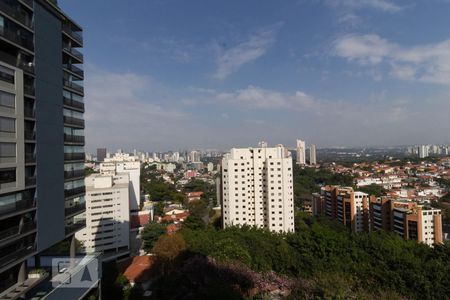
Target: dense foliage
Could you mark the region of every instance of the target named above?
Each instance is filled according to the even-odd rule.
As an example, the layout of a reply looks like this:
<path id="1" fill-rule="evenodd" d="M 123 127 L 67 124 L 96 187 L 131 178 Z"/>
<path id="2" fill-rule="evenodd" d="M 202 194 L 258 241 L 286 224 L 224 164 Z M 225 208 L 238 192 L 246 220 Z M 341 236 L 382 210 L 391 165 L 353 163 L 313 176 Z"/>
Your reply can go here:
<path id="1" fill-rule="evenodd" d="M 374 184 L 366 186 L 362 187 L 360 187 L 356 190 L 378 197 L 379 197 L 387 195 L 387 190 L 382 187 L 382 186 Z"/>
<path id="2" fill-rule="evenodd" d="M 272 270 L 278 273 L 301 279 L 312 279 L 320 290 L 319 296 L 332 295 L 338 290 L 343 299 L 362 291 L 376 297 L 388 291 L 411 298 L 444 299 L 450 295 L 450 246 L 437 246 L 433 248 L 410 241 L 406 241 L 395 235 L 382 232 L 353 235 L 340 225 L 327 220 L 307 217 L 299 217 L 296 223 L 297 230 L 296 234 L 279 235 L 263 230 L 248 227 L 219 230 L 211 228 L 200 230 L 184 229 L 182 233 L 189 251 L 213 257 L 220 261 L 237 261 L 256 271 L 267 272 Z"/>
<path id="3" fill-rule="evenodd" d="M 350 175 L 346 174 L 334 173 L 328 170 L 324 169 L 308 168 L 309 167 L 301 168 L 294 164 L 293 174 L 294 182 L 294 192 L 296 198 L 301 197 L 309 197 L 312 193 L 320 191 L 320 186 L 327 184 L 328 185 L 332 185 L 353 186 L 353 182 L 354 178 Z"/>
<path id="4" fill-rule="evenodd" d="M 141 236 L 143 243 L 143 249 L 148 252 L 153 248 L 156 242 L 162 234 L 163 235 L 166 231 L 166 226 L 165 224 L 155 223 L 148 223 L 150 224 L 146 225 L 141 234 Z"/>

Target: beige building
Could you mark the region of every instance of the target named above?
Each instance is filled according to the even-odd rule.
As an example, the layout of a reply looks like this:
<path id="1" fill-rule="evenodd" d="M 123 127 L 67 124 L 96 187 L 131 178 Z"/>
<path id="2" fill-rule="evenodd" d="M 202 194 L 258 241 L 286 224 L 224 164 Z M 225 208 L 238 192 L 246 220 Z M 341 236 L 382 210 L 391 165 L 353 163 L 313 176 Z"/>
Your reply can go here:
<path id="1" fill-rule="evenodd" d="M 224 227 L 236 225 L 247 225 L 265 228 L 275 232 L 294 232 L 294 224 L 293 186 L 292 167 L 292 159 L 282 144 L 272 148 L 263 147 L 259 148 L 243 148 L 239 149 L 233 148 L 222 160 L 222 213 Z"/>

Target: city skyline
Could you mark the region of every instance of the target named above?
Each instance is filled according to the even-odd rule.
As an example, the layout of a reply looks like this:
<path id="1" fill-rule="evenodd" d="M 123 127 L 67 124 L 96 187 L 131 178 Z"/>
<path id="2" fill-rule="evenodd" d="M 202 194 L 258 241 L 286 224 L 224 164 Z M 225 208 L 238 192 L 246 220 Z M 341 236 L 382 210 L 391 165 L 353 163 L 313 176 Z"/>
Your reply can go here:
<path id="1" fill-rule="evenodd" d="M 88 151 L 102 146 L 115 149 L 127 144 L 131 148 L 169 149 L 203 147 L 226 149 L 231 145 L 255 145 L 259 139 L 289 145 L 299 136 L 322 147 L 337 146 L 449 143 L 450 138 L 446 130 L 450 125 L 446 113 L 450 108 L 448 84 L 450 80 L 450 27 L 446 12 L 450 6 L 446 1 L 418 1 L 413 4 L 407 1 L 380 0 L 354 1 L 305 0 L 284 2 L 268 1 L 263 5 L 255 1 L 239 2 L 235 1 L 183 3 L 179 1 L 136 1 L 131 4 L 112 0 L 106 8 L 100 3 L 65 1 L 58 2 L 64 10 L 69 11 L 85 26 L 86 80 L 86 137 Z"/>

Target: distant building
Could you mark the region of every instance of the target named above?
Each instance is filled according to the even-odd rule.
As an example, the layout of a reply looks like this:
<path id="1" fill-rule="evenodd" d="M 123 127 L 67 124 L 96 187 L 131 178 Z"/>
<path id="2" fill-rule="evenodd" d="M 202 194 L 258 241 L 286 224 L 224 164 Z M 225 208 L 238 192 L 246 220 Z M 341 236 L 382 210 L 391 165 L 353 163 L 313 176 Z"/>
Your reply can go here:
<path id="1" fill-rule="evenodd" d="M 107 149 L 105 148 L 97 148 L 97 161 L 99 162 L 103 162 L 105 160 L 107 153 Z"/>
<path id="2" fill-rule="evenodd" d="M 292 171 L 292 158 L 286 155 L 284 146 L 279 145 L 272 148 L 234 148 L 222 158 L 222 213 L 224 227 L 236 225 L 247 225 L 265 228 L 275 232 L 294 232 L 294 224 L 293 188 Z"/>
<path id="3" fill-rule="evenodd" d="M 306 163 L 306 146 L 305 141 L 301 140 L 297 140 L 296 146 L 297 154 L 296 160 L 297 159 L 296 163 L 299 165 L 305 165 Z"/>
<path id="4" fill-rule="evenodd" d="M 354 232 L 369 231 L 369 195 L 361 192 L 356 192 L 350 187 L 328 186 L 322 188 L 321 195 L 317 194 L 313 195 L 312 208 L 313 215 L 324 214 L 330 218 L 335 219 L 349 228 Z"/>
<path id="5" fill-rule="evenodd" d="M 315 165 L 317 164 L 316 149 L 316 145 L 312 144 L 310 146 L 310 155 L 309 164 L 311 165 Z"/>
<path id="6" fill-rule="evenodd" d="M 120 253 L 122 252 L 126 255 L 129 248 L 130 215 L 129 210 L 129 175 L 126 173 L 120 173 L 115 175 L 109 175 L 93 174 L 86 178 L 85 182 L 86 188 L 86 227 L 76 233 L 76 238 L 83 243 L 86 252 Z"/>
<path id="7" fill-rule="evenodd" d="M 188 201 L 189 202 L 196 201 L 200 200 L 202 195 L 203 195 L 203 192 L 199 191 L 200 192 L 191 192 L 186 194 Z"/>
<path id="8" fill-rule="evenodd" d="M 114 175 L 117 173 L 128 173 L 130 181 L 130 190 L 129 188 L 130 195 L 129 199 L 131 204 L 129 205 L 130 211 L 138 211 L 140 206 L 140 162 L 138 158 L 134 156 L 130 156 L 129 154 L 116 153 L 113 157 L 105 158 L 104 162 L 100 164 L 100 173 L 107 175 Z"/>
<path id="9" fill-rule="evenodd" d="M 425 158 L 429 156 L 429 147 L 426 145 L 421 145 L 421 147 L 420 145 L 418 149 L 419 157 L 420 158 Z"/>

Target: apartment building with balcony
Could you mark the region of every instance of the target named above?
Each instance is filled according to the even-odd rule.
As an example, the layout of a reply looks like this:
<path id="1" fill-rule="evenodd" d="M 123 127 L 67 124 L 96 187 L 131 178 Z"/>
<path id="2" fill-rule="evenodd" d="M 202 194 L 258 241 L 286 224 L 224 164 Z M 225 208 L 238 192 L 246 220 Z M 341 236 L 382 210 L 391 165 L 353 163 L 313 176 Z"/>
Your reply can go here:
<path id="1" fill-rule="evenodd" d="M 106 259 L 113 257 L 128 255 L 130 244 L 130 223 L 129 200 L 129 173 L 118 173 L 113 175 L 93 174 L 86 178 L 86 227 L 76 233 L 77 240 L 81 241 L 87 253 L 100 252 L 104 253 Z"/>
<path id="2" fill-rule="evenodd" d="M 335 219 L 349 228 L 354 232 L 359 232 L 368 231 L 370 222 L 369 213 L 369 195 L 361 192 L 355 191 L 350 187 L 330 186 L 326 186 L 321 189 L 321 194 L 317 193 L 313 195 L 312 204 L 312 209 L 313 215 L 318 215 L 323 214 L 330 218 Z"/>
<path id="3" fill-rule="evenodd" d="M 267 229 L 276 232 L 294 232 L 293 180 L 292 173 L 292 158 L 283 146 L 279 145 L 277 147 L 245 148 L 238 149 L 234 147 L 222 160 L 222 214 L 224 227 L 248 225 Z"/>
<path id="4" fill-rule="evenodd" d="M 382 230 L 391 231 L 408 240 L 414 240 L 431 246 L 435 244 L 440 244 L 443 242 L 442 219 L 441 210 L 437 209 L 408 200 L 402 200 L 390 199 L 385 197 L 379 198 L 371 197 L 370 201 L 371 221 L 371 230 Z"/>
<path id="5" fill-rule="evenodd" d="M 129 206 L 131 212 L 135 212 L 139 211 L 140 205 L 140 181 L 141 165 L 140 161 L 138 157 L 127 154 L 121 153 L 116 153 L 111 157 L 105 158 L 103 163 L 100 164 L 100 173 L 107 175 L 114 175 L 117 173 L 128 173 L 130 178 L 129 185 L 130 183 L 129 194 L 130 192 L 129 199 L 130 203 Z"/>
<path id="6" fill-rule="evenodd" d="M 65 239 L 73 240 L 74 232 L 86 226 L 82 215 L 84 211 L 84 122 L 83 81 L 84 75 L 82 70 L 83 56 L 79 50 L 83 47 L 82 29 L 58 7 L 55 0 L 1 0 L 0 5 L 0 299 L 3 291 L 27 280 L 27 271 L 26 260 L 44 250 Z"/>

